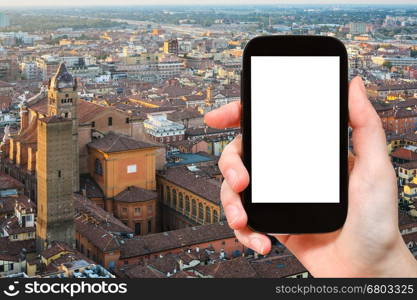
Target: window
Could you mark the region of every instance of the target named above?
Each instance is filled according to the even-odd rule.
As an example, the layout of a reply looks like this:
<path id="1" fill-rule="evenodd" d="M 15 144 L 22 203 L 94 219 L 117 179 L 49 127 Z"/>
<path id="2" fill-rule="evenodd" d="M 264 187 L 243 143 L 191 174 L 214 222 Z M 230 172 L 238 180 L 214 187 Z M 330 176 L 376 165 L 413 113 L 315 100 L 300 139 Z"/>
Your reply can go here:
<path id="1" fill-rule="evenodd" d="M 12 237 L 13 239 L 17 239 L 18 237 L 17 233 L 16 235 L 15 233 Z"/>
<path id="2" fill-rule="evenodd" d="M 203 205 L 200 201 L 200 203 L 198 203 L 198 216 L 201 222 L 202 221 L 204 220 L 204 210 Z"/>
<path id="3" fill-rule="evenodd" d="M 217 223 L 219 220 L 218 218 L 218 214 L 217 210 L 213 210 L 213 223 Z"/>
<path id="4" fill-rule="evenodd" d="M 61 170 L 58 170 L 58 176 L 60 179 L 61 175 Z"/>
<path id="5" fill-rule="evenodd" d="M 4 272 L 4 265 L 0 265 L 0 273 L 3 272 Z"/>
<path id="6" fill-rule="evenodd" d="M 94 129 L 95 125 L 95 121 L 92 121 L 91 125 Z"/>
<path id="7" fill-rule="evenodd" d="M 148 233 L 151 233 L 152 231 L 152 222 L 150 219 L 148 222 Z"/>
<path id="8" fill-rule="evenodd" d="M 140 235 L 141 233 L 141 223 L 136 223 L 135 226 L 135 233 L 136 235 Z"/>
<path id="9" fill-rule="evenodd" d="M 192 199 L 192 216 L 195 217 L 196 215 L 196 208 L 197 210 L 196 205 L 196 200 L 194 199 Z"/>
<path id="10" fill-rule="evenodd" d="M 152 214 L 153 210 L 153 209 L 152 205 L 148 205 L 147 208 L 147 213 L 148 215 Z"/>
<path id="11" fill-rule="evenodd" d="M 65 118 L 68 118 L 68 113 L 66 112 L 65 114 Z"/>
<path id="12" fill-rule="evenodd" d="M 127 207 L 123 207 L 122 209 L 122 213 L 125 214 L 127 213 Z"/>
<path id="13" fill-rule="evenodd" d="M 175 189 L 173 189 L 173 203 L 172 205 L 175 209 L 177 205 L 177 193 Z"/>
<path id="14" fill-rule="evenodd" d="M 26 215 L 25 219 L 26 217 L 26 221 L 31 221 L 32 220 L 32 216 L 30 215 Z"/>
<path id="15" fill-rule="evenodd" d="M 125 122 L 127 123 L 125 124 L 129 124 L 129 118 L 126 118 Z"/>
<path id="16" fill-rule="evenodd" d="M 170 194 L 170 189 L 167 185 L 166 190 L 166 199 L 165 199 L 167 204 L 171 203 L 170 202 L 170 197 L 171 199 Z"/>
<path id="17" fill-rule="evenodd" d="M 182 210 L 183 208 L 183 195 L 180 191 L 179 196 L 179 209 Z"/>
<path id="18" fill-rule="evenodd" d="M 141 214 L 141 210 L 140 207 L 136 207 L 134 210 L 135 215 L 140 215 Z"/>
<path id="19" fill-rule="evenodd" d="M 10 271 L 14 270 L 14 265 L 15 264 L 11 263 L 8 265 L 8 270 Z"/>
<path id="20" fill-rule="evenodd" d="M 206 206 L 206 215 L 205 219 L 206 218 L 205 222 L 207 223 L 211 223 L 211 214 L 210 207 L 208 206 Z"/>
<path id="21" fill-rule="evenodd" d="M 128 175 L 130 173 L 136 173 L 137 171 L 137 165 L 135 164 L 133 165 L 128 165 L 127 167 L 127 171 Z"/>
<path id="22" fill-rule="evenodd" d="M 190 201 L 188 196 L 186 196 L 185 199 L 185 206 L 186 214 L 189 215 L 190 211 Z"/>
<path id="23" fill-rule="evenodd" d="M 108 126 L 112 126 L 113 122 L 112 117 L 109 117 L 108 120 Z"/>
<path id="24" fill-rule="evenodd" d="M 95 162 L 95 173 L 98 175 L 103 175 L 103 171 L 101 161 L 98 159 L 96 159 Z"/>

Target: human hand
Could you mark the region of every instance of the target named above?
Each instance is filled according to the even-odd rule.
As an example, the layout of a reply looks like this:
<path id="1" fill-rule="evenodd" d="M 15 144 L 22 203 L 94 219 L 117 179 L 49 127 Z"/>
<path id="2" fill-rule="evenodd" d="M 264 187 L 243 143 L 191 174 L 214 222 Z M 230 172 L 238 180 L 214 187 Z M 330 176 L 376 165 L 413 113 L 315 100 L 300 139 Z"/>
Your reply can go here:
<path id="1" fill-rule="evenodd" d="M 385 136 L 379 117 L 367 97 L 365 87 L 361 79 L 357 77 L 351 81 L 349 88 L 349 117 L 355 154 L 353 167 L 349 177 L 349 205 L 347 218 L 343 228 L 330 233 L 277 235 L 274 236 L 292 252 L 314 277 L 417 277 L 417 262 L 406 246 L 399 231 L 396 176 L 388 155 Z M 247 216 L 240 199 L 239 193 L 245 189 L 249 182 L 249 175 L 241 159 L 241 139 L 239 135 L 225 148 L 219 161 L 219 167 L 225 178 L 221 190 L 221 198 L 228 223 L 241 243 L 261 254 L 267 254 L 271 248 L 270 239 L 262 233 L 254 232 L 247 227 Z M 239 126 L 241 111 L 240 102 L 233 102 L 206 114 L 205 121 L 211 127 L 222 128 Z"/>

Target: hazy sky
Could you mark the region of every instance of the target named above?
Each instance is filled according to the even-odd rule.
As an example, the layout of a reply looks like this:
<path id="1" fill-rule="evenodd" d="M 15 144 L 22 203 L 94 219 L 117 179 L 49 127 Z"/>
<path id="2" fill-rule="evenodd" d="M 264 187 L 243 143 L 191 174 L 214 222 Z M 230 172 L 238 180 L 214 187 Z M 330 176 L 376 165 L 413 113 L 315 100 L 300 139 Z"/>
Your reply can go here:
<path id="1" fill-rule="evenodd" d="M 199 5 L 210 4 L 287 4 L 338 4 L 342 3 L 347 4 L 417 4 L 417 0 L 0 0 L 0 7 L 13 6 L 54 6 L 58 5 L 67 6 L 96 5 L 174 5 L 178 4 L 191 5 L 201 4 Z"/>

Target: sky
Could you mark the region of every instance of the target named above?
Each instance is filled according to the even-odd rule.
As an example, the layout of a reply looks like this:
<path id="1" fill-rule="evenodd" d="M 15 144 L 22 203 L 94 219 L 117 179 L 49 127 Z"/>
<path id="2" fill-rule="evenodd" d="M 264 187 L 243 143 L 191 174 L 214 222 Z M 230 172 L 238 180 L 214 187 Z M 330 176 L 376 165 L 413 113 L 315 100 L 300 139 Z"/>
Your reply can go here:
<path id="1" fill-rule="evenodd" d="M 417 0 L 196 0 L 118 0 L 40 0 L 0 0 L 0 7 L 21 6 L 82 6 L 89 5 L 93 6 L 95 5 L 99 6 L 108 5 L 116 6 L 121 5 L 196 5 L 197 2 L 200 5 L 214 5 L 218 4 L 222 5 L 227 4 L 243 5 L 254 4 L 331 4 L 394 4 L 417 4 Z"/>

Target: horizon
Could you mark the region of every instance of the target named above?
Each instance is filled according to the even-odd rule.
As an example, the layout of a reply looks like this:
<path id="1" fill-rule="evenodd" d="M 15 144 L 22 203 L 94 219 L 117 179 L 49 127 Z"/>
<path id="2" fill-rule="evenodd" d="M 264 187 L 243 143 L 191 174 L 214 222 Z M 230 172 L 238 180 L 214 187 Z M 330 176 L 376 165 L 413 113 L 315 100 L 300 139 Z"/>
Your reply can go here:
<path id="1" fill-rule="evenodd" d="M 253 6 L 268 6 L 287 7 L 304 6 L 308 7 L 317 6 L 353 6 L 357 7 L 370 6 L 390 6 L 394 7 L 405 6 L 417 6 L 416 0 L 403 0 L 398 2 L 390 0 L 368 0 L 365 2 L 358 0 L 346 0 L 342 1 L 322 0 L 313 0 L 309 1 L 301 0 L 296 0 L 289 2 L 267 1 L 257 2 L 253 0 L 230 0 L 226 1 L 216 0 L 202 0 L 197 4 L 190 0 L 181 1 L 175 0 L 170 0 L 152 1 L 146 0 L 138 4 L 136 0 L 119 0 L 116 5 L 114 0 L 91 0 L 87 1 L 77 0 L 63 0 L 58 3 L 53 0 L 38 0 L 35 6 L 31 0 L 16 0 L 11 3 L 7 0 L 0 0 L 0 9 L 5 7 L 10 8 L 48 8 L 63 7 L 67 8 L 88 7 L 202 7 Z"/>

